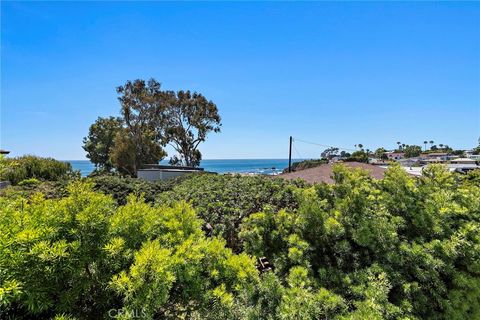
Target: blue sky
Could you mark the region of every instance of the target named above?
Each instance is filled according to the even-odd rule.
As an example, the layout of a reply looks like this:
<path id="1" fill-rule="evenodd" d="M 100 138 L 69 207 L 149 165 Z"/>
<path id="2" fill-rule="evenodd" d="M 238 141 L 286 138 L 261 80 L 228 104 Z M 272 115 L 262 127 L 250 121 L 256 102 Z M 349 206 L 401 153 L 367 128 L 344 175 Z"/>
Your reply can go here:
<path id="1" fill-rule="evenodd" d="M 119 109 L 114 88 L 130 79 L 155 77 L 167 89 L 188 89 L 200 92 L 217 104 L 223 120 L 222 133 L 211 135 L 201 147 L 204 158 L 287 158 L 289 135 L 306 140 L 349 148 L 360 142 L 372 150 L 380 145 L 390 149 L 398 141 L 414 145 L 429 140 L 461 148 L 474 147 L 480 134 L 480 3 L 388 2 L 296 3 L 235 3 L 83 2 L 1 2 L 1 147 L 11 150 L 13 156 L 27 153 L 66 159 L 85 159 L 81 140 L 98 116 L 118 115 Z M 318 146 L 296 143 L 295 156 L 318 157 L 321 151 Z"/>

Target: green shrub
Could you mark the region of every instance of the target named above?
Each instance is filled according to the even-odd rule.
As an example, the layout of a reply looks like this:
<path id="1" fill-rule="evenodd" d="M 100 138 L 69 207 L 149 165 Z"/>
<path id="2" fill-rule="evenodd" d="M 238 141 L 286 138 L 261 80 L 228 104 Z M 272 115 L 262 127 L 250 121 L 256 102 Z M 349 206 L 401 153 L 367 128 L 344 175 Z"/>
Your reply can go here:
<path id="1" fill-rule="evenodd" d="M 282 278 L 289 276 L 293 270 L 304 270 L 301 281 L 312 288 L 299 291 L 284 304 L 279 307 L 281 313 L 293 314 L 298 311 L 307 319 L 313 319 L 320 312 L 314 301 L 310 301 L 309 292 L 326 289 L 339 298 L 329 297 L 337 301 L 327 313 L 326 318 L 331 318 L 333 314 L 341 315 L 346 306 L 340 300 L 345 300 L 349 310 L 344 319 L 480 319 L 480 185 L 468 179 L 468 184 L 441 166 L 432 166 L 424 170 L 424 176 L 420 178 L 411 177 L 397 165 L 387 171 L 383 180 L 377 181 L 361 170 L 352 171 L 337 165 L 334 170 L 335 185 L 320 184 L 310 188 L 299 190 L 300 206 L 297 211 L 284 210 L 277 212 L 266 211 L 251 215 L 244 221 L 240 235 L 247 253 L 268 258 L 276 268 L 276 273 Z"/>
<path id="2" fill-rule="evenodd" d="M 31 178 L 23 180 L 18 183 L 19 186 L 26 186 L 28 187 L 37 185 L 41 182 L 38 179 L 34 178 Z"/>
<path id="3" fill-rule="evenodd" d="M 0 312 L 2 319 L 108 318 L 108 309 L 122 310 L 124 320 L 139 315 L 148 319 L 443 319 L 480 319 L 480 185 L 477 174 L 461 175 L 450 173 L 441 166 L 428 167 L 421 178 L 410 177 L 398 165 L 388 169 L 383 180 L 372 179 L 367 172 L 338 165 L 334 167 L 334 185 L 322 184 L 307 186 L 270 178 L 212 175 L 193 176 L 157 196 L 157 203 L 153 205 L 134 195 L 128 196 L 125 205 L 119 206 L 112 197 L 92 190 L 93 185 L 77 182 L 69 185 L 65 198 L 48 200 L 38 193 L 28 197 L 0 197 Z M 207 237 L 202 229 L 203 222 L 198 215 L 214 220 L 214 232 L 223 235 L 240 254 L 234 254 L 221 237 Z M 275 269 L 258 274 L 254 257 L 265 257 Z"/>
<path id="4" fill-rule="evenodd" d="M 359 151 L 355 151 L 346 159 L 344 159 L 344 161 L 349 162 L 357 162 L 368 163 L 368 159 L 369 157 L 366 151 L 361 150 Z"/>
<path id="5" fill-rule="evenodd" d="M 221 235 L 227 241 L 227 245 L 235 250 L 239 250 L 242 246 L 238 240 L 238 232 L 243 219 L 254 213 L 268 208 L 274 210 L 285 208 L 293 210 L 298 206 L 294 194 L 296 187 L 304 184 L 300 182 L 293 182 L 282 179 L 263 176 L 219 175 L 205 174 L 192 177 L 173 187 L 171 191 L 163 193 L 157 199 L 159 203 L 169 203 L 180 200 L 190 201 L 201 218 L 212 226 L 214 235 Z"/>
<path id="6" fill-rule="evenodd" d="M 4 168 L 2 174 L 2 179 L 10 181 L 14 185 L 15 185 L 24 180 L 34 178 L 39 180 L 54 181 L 62 179 L 74 174 L 69 163 L 63 162 L 50 158 L 43 158 L 35 156 L 28 155 L 15 158 L 6 158 L 4 161 Z"/>
<path id="7" fill-rule="evenodd" d="M 328 159 L 323 158 L 321 159 L 317 159 L 305 160 L 298 162 L 296 162 L 292 163 L 291 168 L 292 171 L 297 171 L 315 167 L 317 167 L 324 164 L 328 164 Z M 283 173 L 287 173 L 288 172 L 288 168 L 283 169 Z"/>
<path id="8" fill-rule="evenodd" d="M 46 200 L 39 193 L 28 199 L 0 198 L 0 313 L 3 319 L 35 319 L 67 318 L 71 315 L 83 319 L 108 319 L 110 309 L 123 310 L 127 315 L 131 312 L 140 312 L 148 318 L 188 318 L 194 311 L 201 319 L 210 314 L 213 307 L 220 311 L 231 305 L 235 293 L 243 290 L 250 291 L 259 278 L 253 260 L 244 254 L 236 255 L 224 246 L 223 239 L 206 239 L 201 229 L 202 224 L 191 207 L 184 202 L 175 203 L 171 206 L 152 206 L 131 195 L 126 205 L 116 208 L 113 198 L 93 191 L 90 184 L 76 182 L 68 187 L 69 195 L 61 199 Z"/>
<path id="9" fill-rule="evenodd" d="M 97 174 L 87 178 L 94 183 L 94 189 L 108 195 L 112 195 L 117 202 L 117 203 L 122 205 L 126 204 L 128 196 L 133 193 L 138 195 L 142 195 L 146 202 L 153 202 L 160 193 L 171 190 L 174 186 L 182 181 L 189 179 L 189 175 L 182 176 L 164 181 L 151 182 L 140 179 L 111 174 Z"/>

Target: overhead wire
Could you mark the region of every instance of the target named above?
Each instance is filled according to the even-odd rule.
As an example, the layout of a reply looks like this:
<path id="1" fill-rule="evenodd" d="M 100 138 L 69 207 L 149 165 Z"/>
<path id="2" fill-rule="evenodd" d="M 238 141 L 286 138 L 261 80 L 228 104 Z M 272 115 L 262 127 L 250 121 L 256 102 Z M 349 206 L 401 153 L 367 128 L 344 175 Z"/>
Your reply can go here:
<path id="1" fill-rule="evenodd" d="M 327 145 L 313 142 L 304 140 L 303 139 L 293 138 L 294 141 L 297 141 L 309 144 L 316 145 L 322 147 L 333 148 L 337 148 L 340 150 L 353 151 L 357 151 L 357 150 L 349 148 L 345 148 L 336 146 Z"/>
<path id="2" fill-rule="evenodd" d="M 304 159 L 301 155 L 300 153 L 296 147 L 294 143 L 292 143 L 292 145 L 295 151 L 299 157 L 299 159 Z"/>

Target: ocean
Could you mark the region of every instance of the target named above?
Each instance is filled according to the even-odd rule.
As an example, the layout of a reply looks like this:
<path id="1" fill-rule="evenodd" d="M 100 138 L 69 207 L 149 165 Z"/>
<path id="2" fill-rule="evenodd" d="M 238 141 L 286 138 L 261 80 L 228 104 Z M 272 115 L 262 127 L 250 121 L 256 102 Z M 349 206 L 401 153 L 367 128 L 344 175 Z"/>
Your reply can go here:
<path id="1" fill-rule="evenodd" d="M 247 174 L 245 173 L 259 174 L 274 175 L 283 171 L 283 169 L 288 167 L 288 159 L 208 159 L 206 160 L 202 160 L 200 167 L 204 168 L 207 171 L 221 173 L 240 173 Z M 94 165 L 88 160 L 67 160 L 72 166 L 73 170 L 79 170 L 82 176 L 87 176 L 95 169 Z M 302 161 L 299 159 L 292 160 L 292 164 L 294 162 Z M 168 164 L 168 161 L 162 161 L 161 164 Z"/>

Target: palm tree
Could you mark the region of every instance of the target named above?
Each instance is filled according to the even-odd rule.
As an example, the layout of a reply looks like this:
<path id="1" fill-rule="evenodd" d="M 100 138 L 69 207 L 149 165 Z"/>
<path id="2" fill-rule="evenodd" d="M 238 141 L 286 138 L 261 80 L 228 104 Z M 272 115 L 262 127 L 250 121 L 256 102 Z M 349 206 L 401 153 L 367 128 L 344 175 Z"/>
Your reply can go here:
<path id="1" fill-rule="evenodd" d="M 435 141 L 431 140 L 429 142 L 432 149 L 432 145 L 433 147 L 434 142 Z"/>
<path id="2" fill-rule="evenodd" d="M 358 144 L 358 148 L 362 149 L 363 148 L 363 144 L 359 143 L 361 144 Z"/>
<path id="3" fill-rule="evenodd" d="M 443 149 L 444 144 L 443 146 L 443 144 L 439 144 L 441 150 L 442 149 Z"/>
<path id="4" fill-rule="evenodd" d="M 423 142 L 425 147 L 425 152 L 427 148 L 427 143 L 429 142 L 425 141 Z"/>
<path id="5" fill-rule="evenodd" d="M 397 144 L 399 149 L 401 149 L 401 142 L 398 141 Z"/>

